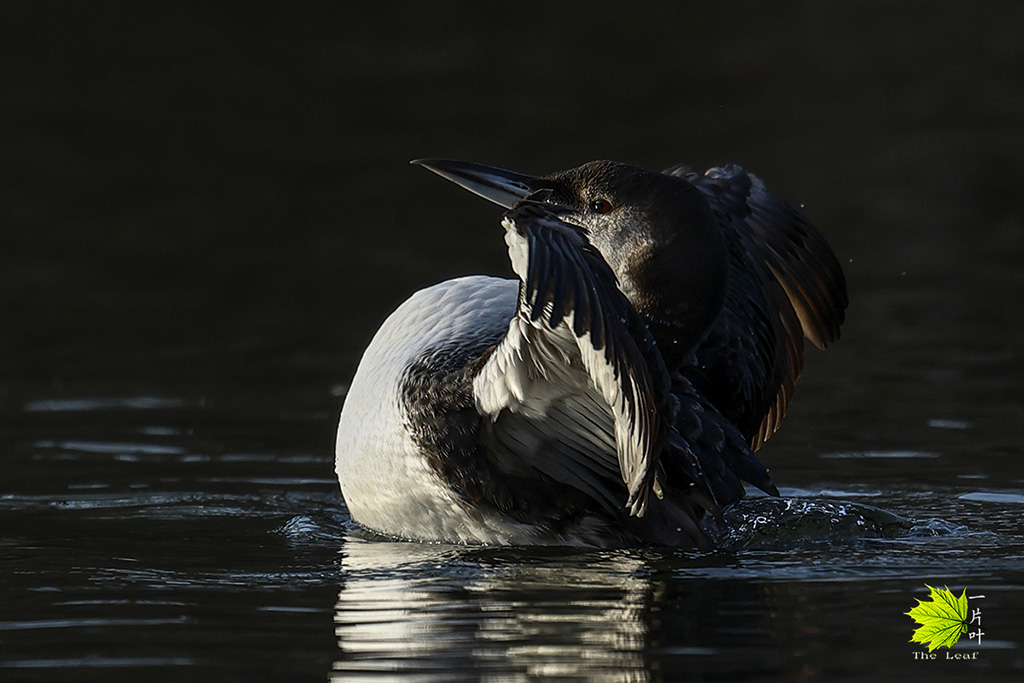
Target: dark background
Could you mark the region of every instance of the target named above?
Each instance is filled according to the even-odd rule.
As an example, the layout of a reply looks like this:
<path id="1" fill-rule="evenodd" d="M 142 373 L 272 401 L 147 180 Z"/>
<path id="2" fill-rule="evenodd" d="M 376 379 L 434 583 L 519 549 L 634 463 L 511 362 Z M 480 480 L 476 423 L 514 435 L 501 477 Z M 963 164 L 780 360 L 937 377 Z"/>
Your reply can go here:
<path id="1" fill-rule="evenodd" d="M 307 371 L 307 381 L 333 381 L 308 368 L 316 357 L 340 376 L 350 374 L 356 354 L 386 312 L 416 287 L 461 273 L 507 271 L 495 211 L 405 164 L 415 157 L 446 155 L 540 174 L 596 158 L 613 158 L 658 168 L 682 161 L 701 167 L 735 161 L 763 176 L 772 188 L 801 205 L 830 238 L 846 265 L 853 295 L 848 334 L 868 336 L 858 350 L 893 338 L 908 323 L 927 325 L 937 342 L 956 344 L 963 318 L 994 320 L 1019 349 L 1021 280 L 1010 267 L 1024 252 L 1018 191 L 1024 171 L 1024 12 L 1018 4 L 820 3 L 682 4 L 652 12 L 618 3 L 463 6 L 410 2 L 373 10 L 341 3 L 291 6 L 240 5 L 10 2 L 3 7 L 0 174 L 2 369 L 6 381 L 94 381 L 115 376 L 147 383 L 224 371 L 226 359 L 249 377 Z M 883 311 L 873 294 L 899 290 L 908 300 Z M 923 287 L 938 296 L 915 298 Z"/>

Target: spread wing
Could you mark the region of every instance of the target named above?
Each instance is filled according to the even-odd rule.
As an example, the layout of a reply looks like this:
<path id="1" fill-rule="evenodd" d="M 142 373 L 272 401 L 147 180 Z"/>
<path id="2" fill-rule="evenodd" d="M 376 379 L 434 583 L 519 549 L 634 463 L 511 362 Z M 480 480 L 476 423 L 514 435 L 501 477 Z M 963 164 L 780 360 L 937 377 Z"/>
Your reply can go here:
<path id="1" fill-rule="evenodd" d="M 562 221 L 548 205 L 526 201 L 509 211 L 504 222 L 512 265 L 521 280 L 517 309 L 502 340 L 483 359 L 472 384 L 478 411 L 486 417 L 481 440 L 498 469 L 511 475 L 537 473 L 574 487 L 614 516 L 621 515 L 624 481 L 631 519 L 622 519 L 623 526 L 639 538 L 669 546 L 688 542 L 707 545 L 699 522 L 705 510 L 715 512 L 743 496 L 742 480 L 777 493 L 740 431 L 686 377 L 671 381 L 661 355 L 642 318 L 619 289 L 614 274 L 580 228 Z"/>
<path id="2" fill-rule="evenodd" d="M 821 349 L 838 338 L 848 302 L 845 279 L 839 263 L 825 239 L 798 211 L 768 191 L 761 180 L 734 164 L 700 173 L 682 165 L 664 172 L 687 180 L 705 195 L 724 232 L 730 251 L 730 283 L 722 313 L 697 350 L 695 363 L 682 371 L 686 378 L 726 417 L 738 427 L 754 451 L 775 432 L 786 413 L 803 366 L 804 336 Z"/>
<path id="3" fill-rule="evenodd" d="M 507 213 L 503 222 L 512 263 L 522 282 L 517 309 L 504 338 L 487 356 L 473 384 L 479 411 L 491 417 L 491 451 L 507 471 L 526 464 L 557 480 L 570 483 L 607 506 L 621 509 L 623 481 L 627 490 L 626 505 L 634 516 L 644 515 L 650 491 L 657 488 L 658 461 L 669 429 L 665 414 L 671 402 L 669 374 L 641 318 L 619 290 L 614 274 L 580 229 L 562 221 L 546 205 L 524 201 Z"/>

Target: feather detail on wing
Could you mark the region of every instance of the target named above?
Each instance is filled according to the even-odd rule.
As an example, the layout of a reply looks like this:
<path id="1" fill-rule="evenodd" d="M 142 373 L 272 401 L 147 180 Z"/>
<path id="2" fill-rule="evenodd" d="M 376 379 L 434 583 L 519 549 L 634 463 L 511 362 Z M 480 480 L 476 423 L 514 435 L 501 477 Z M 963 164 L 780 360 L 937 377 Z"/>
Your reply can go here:
<path id="1" fill-rule="evenodd" d="M 618 288 L 613 272 L 579 227 L 564 223 L 548 205 L 526 200 L 507 213 L 503 222 L 512 265 L 522 282 L 517 310 L 502 341 L 490 352 L 473 383 L 480 412 L 493 416 L 495 436 L 506 448 L 497 448 L 498 458 L 526 460 L 533 468 L 592 493 L 599 501 L 607 503 L 608 474 L 616 469 L 628 492 L 626 505 L 631 515 L 643 516 L 651 491 L 660 496 L 658 460 L 666 439 L 671 401 L 669 376 L 656 346 L 641 318 Z M 503 410 L 527 419 L 514 421 L 502 420 Z M 519 449 L 506 447 L 512 441 L 519 441 Z"/>
<path id="2" fill-rule="evenodd" d="M 768 191 L 762 181 L 734 164 L 700 173 L 682 165 L 664 172 L 687 180 L 704 194 L 722 227 L 730 251 L 730 283 L 722 313 L 697 350 L 695 364 L 682 372 L 743 433 L 754 451 L 779 427 L 792 398 L 794 386 L 802 371 L 805 336 L 821 349 L 838 338 L 848 302 L 844 273 L 826 240 L 798 211 Z"/>

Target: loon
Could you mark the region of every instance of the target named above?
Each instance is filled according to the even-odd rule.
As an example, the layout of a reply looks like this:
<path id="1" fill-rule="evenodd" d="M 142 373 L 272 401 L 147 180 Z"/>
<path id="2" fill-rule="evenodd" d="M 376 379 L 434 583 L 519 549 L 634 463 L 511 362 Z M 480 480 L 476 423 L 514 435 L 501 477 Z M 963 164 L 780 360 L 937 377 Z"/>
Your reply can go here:
<path id="1" fill-rule="evenodd" d="M 507 209 L 501 222 L 515 279 L 468 275 L 417 291 L 385 320 L 363 355 L 343 405 L 336 442 L 336 471 L 352 522 L 370 531 L 405 540 L 463 544 L 621 547 L 643 545 L 711 547 L 700 521 L 745 496 L 744 481 L 773 496 L 779 493 L 754 453 L 776 430 L 786 412 L 803 365 L 804 337 L 821 349 L 838 338 L 848 302 L 844 274 L 829 244 L 801 213 L 767 190 L 762 180 L 734 164 L 701 172 L 679 165 L 660 173 L 617 162 L 597 161 L 545 176 L 533 176 L 468 162 L 426 158 L 413 162 Z"/>

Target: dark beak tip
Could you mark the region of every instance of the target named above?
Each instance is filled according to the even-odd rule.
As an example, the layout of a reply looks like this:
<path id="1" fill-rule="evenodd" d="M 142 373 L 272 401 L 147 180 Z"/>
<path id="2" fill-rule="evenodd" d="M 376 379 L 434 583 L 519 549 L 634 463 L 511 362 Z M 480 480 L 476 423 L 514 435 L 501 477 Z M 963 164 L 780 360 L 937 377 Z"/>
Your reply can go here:
<path id="1" fill-rule="evenodd" d="M 484 165 L 439 158 L 421 158 L 412 160 L 409 164 L 420 166 L 486 199 L 506 208 L 510 207 L 533 191 L 533 187 L 537 180 L 535 177 Z"/>

